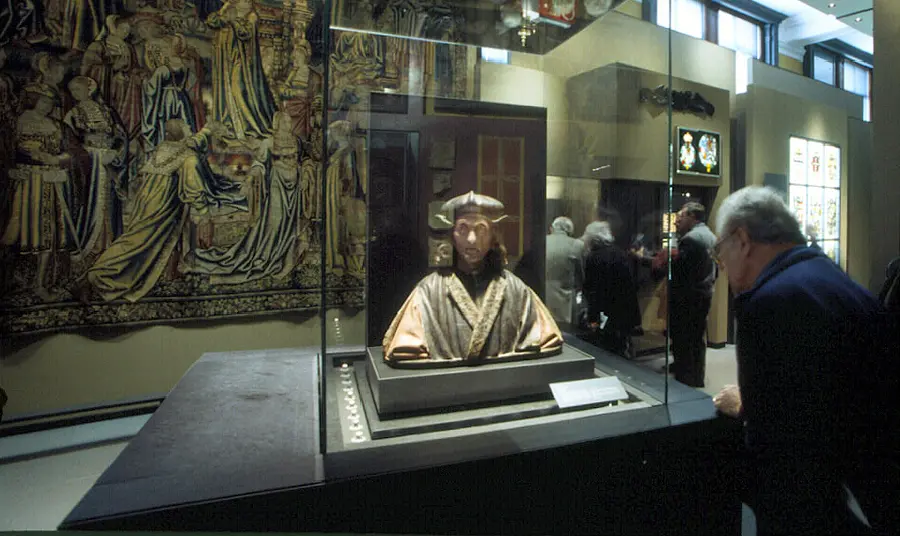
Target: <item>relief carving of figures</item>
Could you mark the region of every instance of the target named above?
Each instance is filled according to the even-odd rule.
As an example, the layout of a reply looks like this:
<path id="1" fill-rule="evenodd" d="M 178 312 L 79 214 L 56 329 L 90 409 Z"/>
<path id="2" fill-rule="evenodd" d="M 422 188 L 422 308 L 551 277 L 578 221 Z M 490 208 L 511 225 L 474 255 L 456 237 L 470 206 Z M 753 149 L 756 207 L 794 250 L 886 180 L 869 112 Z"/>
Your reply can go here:
<path id="1" fill-rule="evenodd" d="M 166 322 L 172 320 L 224 317 L 283 309 L 298 310 L 316 308 L 320 252 L 341 305 L 361 305 L 367 237 L 365 195 L 367 165 L 364 138 L 370 91 L 394 88 L 405 91 L 415 77 L 430 77 L 434 47 L 382 35 L 335 31 L 327 51 L 321 25 L 330 17 L 319 0 L 0 0 L 0 129 L 12 134 L 0 137 L 0 276 L 8 276 L 0 296 L 0 331 L 4 334 L 67 330 L 80 327 Z M 429 32 L 430 15 L 412 10 L 412 2 L 389 0 L 375 27 L 393 35 L 400 26 Z M 372 3 L 358 2 L 354 18 L 373 17 Z M 329 85 L 323 83 L 324 60 L 332 63 Z M 327 91 L 332 91 L 329 109 L 323 110 Z"/>
<path id="2" fill-rule="evenodd" d="M 284 31 L 284 41 L 289 45 L 290 57 L 286 67 L 286 77 L 283 88 L 283 94 L 290 97 L 298 95 L 298 90 L 304 93 L 308 86 L 309 78 L 309 66 L 312 54 L 312 47 L 306 37 L 307 29 L 313 15 L 309 8 L 307 0 L 284 0 L 285 9 L 284 18 L 286 27 Z"/>
<path id="3" fill-rule="evenodd" d="M 55 60 L 46 52 L 39 52 L 33 56 L 31 61 L 32 69 L 35 74 L 33 82 L 34 86 L 40 86 L 53 93 L 56 97 L 54 107 L 50 114 L 51 119 L 62 120 L 62 111 L 64 104 L 61 94 L 61 90 L 60 85 L 66 74 L 65 66 L 60 62 Z"/>
<path id="4" fill-rule="evenodd" d="M 18 40 L 30 43 L 39 43 L 47 39 L 43 26 L 44 20 L 41 10 L 40 0 L 1 0 L 0 5 L 0 46 L 4 46 L 12 41 Z"/>
<path id="5" fill-rule="evenodd" d="M 373 87 L 384 74 L 385 62 L 384 37 L 362 32 L 337 32 L 331 58 L 331 68 L 334 80 L 331 93 L 333 102 L 339 102 L 346 91 L 353 92 L 359 97 L 367 93 L 356 88 Z M 369 24 L 373 16 L 372 4 L 365 0 L 357 4 L 358 9 L 352 18 L 360 24 Z"/>
<path id="6" fill-rule="evenodd" d="M 76 220 L 78 242 L 80 250 L 74 257 L 77 261 L 105 250 L 123 231 L 123 204 L 127 190 L 128 139 L 124 128 L 111 107 L 102 102 L 98 102 L 97 83 L 92 79 L 78 75 L 69 83 L 68 88 L 77 103 L 66 115 L 64 123 L 76 133 L 90 158 L 90 173 L 85 202 Z"/>
<path id="7" fill-rule="evenodd" d="M 214 119 L 223 123 L 230 128 L 235 138 L 255 137 L 260 138 L 270 133 L 275 107 L 274 100 L 263 69 L 257 32 L 258 16 L 254 8 L 253 0 L 227 0 L 221 9 L 207 18 L 206 25 L 217 31 L 213 40 L 213 105 Z"/>
<path id="8" fill-rule="evenodd" d="M 169 119 L 181 119 L 192 133 L 197 131 L 194 108 L 189 95 L 196 81 L 194 74 L 184 63 L 181 57 L 175 55 L 171 43 L 161 38 L 147 46 L 148 67 L 154 72 L 143 84 L 143 107 L 142 130 L 147 150 L 151 150 L 162 142 L 165 136 L 165 125 Z"/>
<path id="9" fill-rule="evenodd" d="M 203 61 L 196 49 L 189 47 L 184 35 L 176 34 L 172 39 L 172 51 L 174 55 L 181 59 L 182 64 L 185 65 L 195 78 L 195 83 L 188 90 L 189 99 L 192 104 L 195 118 L 195 127 L 198 131 L 206 125 L 206 111 L 203 104 L 202 93 L 207 81 L 203 66 Z"/>
<path id="10" fill-rule="evenodd" d="M 322 217 L 320 202 L 320 191 L 323 156 L 323 131 L 321 125 L 323 109 L 323 99 L 318 95 L 313 101 L 309 115 L 310 131 L 308 142 L 304 147 L 306 155 L 302 162 L 301 169 L 301 203 L 303 216 L 312 221 L 321 221 Z"/>
<path id="11" fill-rule="evenodd" d="M 180 240 L 182 230 L 189 217 L 196 219 L 205 215 L 212 209 L 222 207 L 243 211 L 247 210 L 246 199 L 239 192 L 239 185 L 215 173 L 210 169 L 206 156 L 213 130 L 210 126 L 194 136 L 186 123 L 180 119 L 169 119 L 165 125 L 165 139 L 158 145 L 141 171 L 143 177 L 134 204 L 134 213 L 126 231 L 105 250 L 87 272 L 86 276 L 73 293 L 86 302 L 93 292 L 105 301 L 121 298 L 133 302 L 145 296 L 161 278 Z"/>
<path id="12" fill-rule="evenodd" d="M 119 20 L 118 15 L 111 15 L 107 17 L 104 29 L 94 42 L 89 45 L 81 61 L 80 73 L 95 80 L 103 100 L 114 108 L 127 131 L 129 139 L 133 140 L 140 134 L 142 121 L 141 110 L 142 80 L 149 76 L 139 63 L 135 50 L 130 41 L 131 27 L 128 22 Z"/>
<path id="13" fill-rule="evenodd" d="M 334 148 L 329 160 L 326 176 L 327 221 L 325 255 L 327 270 L 340 275 L 347 266 L 345 251 L 348 243 L 346 221 L 343 215 L 344 199 L 350 197 L 359 199 L 364 195 L 357 166 L 356 152 L 351 143 L 352 126 L 349 121 L 339 120 L 329 125 L 329 139 Z"/>
<path id="14" fill-rule="evenodd" d="M 2 70 L 6 64 L 8 54 L 6 49 L 0 48 L 0 131 L 7 133 L 15 132 L 17 118 L 16 113 L 18 105 L 18 99 L 13 79 Z M 13 166 L 16 140 L 14 135 L 0 136 L 0 229 L 4 228 L 7 224 L 9 212 L 9 200 L 12 194 L 12 190 L 7 171 Z"/>
<path id="15" fill-rule="evenodd" d="M 274 134 L 263 141 L 250 171 L 264 184 L 260 217 L 250 228 L 243 238 L 231 247 L 194 250 L 185 262 L 190 272 L 209 274 L 213 284 L 230 284 L 246 282 L 270 276 L 280 280 L 288 277 L 298 264 L 302 252 L 299 247 L 300 213 L 299 168 L 298 164 L 299 148 L 298 140 L 292 132 L 291 118 L 282 112 L 277 112 L 274 117 Z"/>
<path id="16" fill-rule="evenodd" d="M 34 281 L 23 283 L 30 286 L 36 296 L 45 301 L 52 300 L 51 288 L 56 284 L 58 268 L 48 274 L 51 258 L 60 259 L 59 253 L 69 250 L 76 242 L 76 229 L 70 210 L 70 177 L 68 171 L 72 156 L 63 148 L 63 133 L 60 122 L 51 116 L 59 103 L 58 93 L 49 85 L 37 83 L 27 86 L 24 95 L 24 110 L 18 118 L 16 132 L 15 166 L 8 173 L 14 184 L 10 218 L 0 241 L 5 246 L 14 248 L 21 255 L 33 256 L 37 262 Z"/>
<path id="17" fill-rule="evenodd" d="M 107 15 L 114 13 L 112 0 L 66 0 L 62 34 L 62 45 L 73 51 L 85 51 L 100 33 L 103 28 Z"/>

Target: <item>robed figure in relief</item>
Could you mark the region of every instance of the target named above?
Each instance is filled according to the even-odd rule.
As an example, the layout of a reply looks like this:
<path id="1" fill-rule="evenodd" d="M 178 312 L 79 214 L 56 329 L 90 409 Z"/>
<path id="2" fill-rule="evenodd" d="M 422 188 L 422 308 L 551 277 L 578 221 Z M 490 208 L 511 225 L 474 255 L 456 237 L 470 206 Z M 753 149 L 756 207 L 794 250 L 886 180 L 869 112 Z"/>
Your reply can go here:
<path id="1" fill-rule="evenodd" d="M 433 367 L 476 364 L 543 357 L 558 354 L 563 344 L 561 333 L 550 312 L 537 295 L 517 277 L 504 268 L 506 254 L 496 223 L 502 218 L 503 204 L 498 200 L 470 192 L 444 203 L 443 211 L 453 214 L 453 238 L 455 262 L 453 267 L 430 274 L 417 285 L 395 317 L 384 338 L 384 359 L 391 366 L 400 368 Z"/>
<path id="2" fill-rule="evenodd" d="M 190 217 L 196 219 L 209 213 L 211 209 L 223 207 L 246 212 L 247 204 L 238 184 L 215 174 L 207 163 L 206 154 L 212 132 L 208 127 L 193 136 L 187 126 L 181 119 L 171 119 L 166 124 L 166 139 L 157 147 L 141 170 L 143 177 L 134 202 L 134 211 L 126 231 L 107 248 L 87 272 L 86 283 L 74 292 L 83 300 L 89 296 L 91 289 L 105 301 L 121 298 L 134 302 L 146 295 L 161 278 L 179 241 L 183 227 Z"/>
<path id="3" fill-rule="evenodd" d="M 191 253 L 185 263 L 190 272 L 209 274 L 212 284 L 231 284 L 247 282 L 270 276 L 276 279 L 285 279 L 296 268 L 301 256 L 299 234 L 300 198 L 298 156 L 300 148 L 297 137 L 292 133 L 290 116 L 278 111 L 275 116 L 275 133 L 264 140 L 257 153 L 257 159 L 252 166 L 250 173 L 263 183 L 264 193 L 260 217 L 241 240 L 230 246 L 199 249 Z"/>
<path id="4" fill-rule="evenodd" d="M 236 139 L 261 138 L 270 133 L 275 107 L 274 99 L 264 72 L 257 32 L 258 28 L 258 15 L 254 9 L 253 0 L 227 0 L 221 9 L 207 17 L 206 25 L 216 31 L 213 43 L 214 52 L 212 65 L 213 107 L 214 119 L 230 127 Z"/>

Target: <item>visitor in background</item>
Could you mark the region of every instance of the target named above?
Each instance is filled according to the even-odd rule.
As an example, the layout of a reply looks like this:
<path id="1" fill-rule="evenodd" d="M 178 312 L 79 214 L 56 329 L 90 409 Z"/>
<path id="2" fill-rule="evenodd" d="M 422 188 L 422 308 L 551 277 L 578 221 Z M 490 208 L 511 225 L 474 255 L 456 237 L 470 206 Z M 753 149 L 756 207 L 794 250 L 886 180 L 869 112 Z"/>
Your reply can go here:
<path id="1" fill-rule="evenodd" d="M 585 338 L 594 344 L 626 358 L 634 358 L 634 351 L 631 334 L 642 323 L 636 288 L 631 270 L 628 254 L 615 245 L 614 237 L 607 222 L 593 222 L 587 226 L 584 236 L 586 241 L 584 292 L 584 297 L 587 307 L 587 333 Z"/>
<path id="2" fill-rule="evenodd" d="M 546 242 L 546 303 L 554 318 L 559 323 L 565 325 L 573 325 L 573 318 L 576 294 L 581 290 L 583 275 L 582 257 L 585 244 L 580 240 L 572 237 L 574 226 L 572 220 L 564 216 L 560 216 L 553 220 Z"/>
<path id="3" fill-rule="evenodd" d="M 710 254 L 716 238 L 706 225 L 706 211 L 704 206 L 693 201 L 685 204 L 677 214 L 676 220 L 677 242 L 677 256 L 673 251 L 672 264 L 672 277 L 669 287 L 668 332 L 672 342 L 673 362 L 670 368 L 678 381 L 693 387 L 703 387 L 705 382 L 706 350 L 705 334 L 717 270 Z"/>
<path id="4" fill-rule="evenodd" d="M 738 386 L 728 386 L 713 399 L 719 411 L 743 420 L 747 453 L 745 472 L 737 481 L 745 484 L 744 497 L 756 514 L 758 534 L 830 534 L 889 533 L 896 530 L 897 486 L 898 379 L 896 333 L 883 327 L 887 317 L 874 296 L 853 281 L 819 249 L 806 246 L 806 237 L 780 195 L 770 188 L 747 187 L 726 198 L 717 217 L 719 239 L 713 251 L 726 274 L 733 293 L 737 328 Z M 848 502 L 851 492 L 862 506 L 862 515 L 852 513 Z"/>

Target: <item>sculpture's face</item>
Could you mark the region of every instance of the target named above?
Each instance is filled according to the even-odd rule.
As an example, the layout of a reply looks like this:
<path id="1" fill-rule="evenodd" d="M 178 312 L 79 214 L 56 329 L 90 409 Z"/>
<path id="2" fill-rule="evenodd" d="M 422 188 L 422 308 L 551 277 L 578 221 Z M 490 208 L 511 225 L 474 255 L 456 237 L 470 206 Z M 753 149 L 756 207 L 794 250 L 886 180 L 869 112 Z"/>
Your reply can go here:
<path id="1" fill-rule="evenodd" d="M 476 214 L 465 214 L 456 219 L 453 231 L 454 246 L 460 260 L 470 267 L 475 267 L 479 265 L 490 250 L 492 243 L 492 222 L 484 216 Z"/>

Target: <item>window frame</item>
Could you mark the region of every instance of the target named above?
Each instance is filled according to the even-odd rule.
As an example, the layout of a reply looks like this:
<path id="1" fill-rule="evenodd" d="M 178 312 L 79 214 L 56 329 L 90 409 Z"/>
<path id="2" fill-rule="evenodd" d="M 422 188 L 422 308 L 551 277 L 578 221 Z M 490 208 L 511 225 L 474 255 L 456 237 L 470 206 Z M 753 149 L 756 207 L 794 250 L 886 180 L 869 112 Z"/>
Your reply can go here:
<path id="1" fill-rule="evenodd" d="M 699 0 L 705 6 L 703 39 L 718 45 L 718 11 L 723 10 L 734 16 L 741 18 L 761 27 L 762 53 L 758 60 L 770 65 L 779 66 L 779 45 L 778 28 L 781 22 L 787 19 L 786 15 L 761 5 L 751 0 Z M 658 2 L 665 2 L 669 0 L 643 0 L 642 5 L 643 20 L 657 24 Z"/>
<path id="2" fill-rule="evenodd" d="M 868 100 L 868 115 L 871 122 L 873 81 L 874 73 L 874 56 L 840 41 L 831 40 L 821 43 L 806 45 L 803 66 L 805 76 L 823 83 L 828 83 L 815 79 L 815 72 L 814 59 L 816 55 L 833 58 L 835 73 L 833 87 L 861 96 Z M 868 75 L 868 95 L 862 95 L 845 89 L 844 66 L 848 62 L 866 70 Z"/>
<path id="3" fill-rule="evenodd" d="M 719 42 L 719 34 L 718 21 L 720 13 L 725 13 L 754 25 L 757 29 L 759 42 L 757 43 L 758 51 L 758 55 L 753 56 L 755 60 L 763 61 L 766 56 L 766 36 L 765 23 L 728 8 L 719 7 L 718 9 L 708 11 L 707 21 L 714 19 L 714 22 L 706 24 L 710 32 L 711 41 L 721 46 Z"/>

